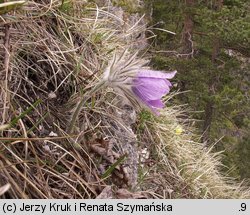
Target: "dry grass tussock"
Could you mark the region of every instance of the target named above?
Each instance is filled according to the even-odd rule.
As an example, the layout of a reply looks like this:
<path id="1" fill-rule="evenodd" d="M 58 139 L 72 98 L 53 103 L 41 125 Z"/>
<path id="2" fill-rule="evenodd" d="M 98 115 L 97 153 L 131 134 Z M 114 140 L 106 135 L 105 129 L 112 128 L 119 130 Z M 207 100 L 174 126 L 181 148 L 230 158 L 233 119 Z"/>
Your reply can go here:
<path id="1" fill-rule="evenodd" d="M 217 157 L 200 144 L 193 141 L 192 133 L 188 133 L 186 129 L 180 135 L 175 132 L 180 123 L 178 117 L 181 113 L 179 108 L 169 107 L 164 110 L 162 117 L 156 119 L 148 113 L 142 113 L 136 120 L 134 111 L 126 105 L 121 104 L 121 98 L 110 89 L 106 89 L 94 94 L 83 107 L 73 133 L 67 133 L 66 131 L 79 98 L 90 90 L 102 75 L 103 69 L 114 52 L 128 48 L 131 52 L 141 46 L 146 28 L 142 20 L 133 21 L 125 16 L 121 16 L 122 12 L 115 8 L 107 1 L 102 5 L 81 1 L 43 0 L 45 1 L 29 1 L 18 10 L 1 16 L 0 37 L 0 66 L 1 70 L 0 113 L 0 198 L 167 198 L 244 198 L 250 196 L 249 192 L 222 177 L 218 169 L 220 163 Z M 141 155 L 146 151 L 146 158 Z"/>
<path id="2" fill-rule="evenodd" d="M 220 160 L 222 153 L 212 153 L 212 147 L 204 147 L 204 145 L 199 142 L 199 138 L 194 134 L 193 129 L 186 120 L 179 120 L 182 119 L 187 119 L 183 110 L 185 108 L 172 106 L 164 110 L 161 117 L 147 123 L 150 128 L 150 133 L 154 133 L 152 139 L 157 143 L 154 147 L 155 154 L 154 159 L 157 164 L 153 168 L 148 169 L 148 173 L 153 179 L 150 186 L 157 188 L 156 184 L 158 184 L 158 189 L 153 191 L 163 197 L 172 198 L 249 198 L 250 196 L 249 189 L 242 184 L 235 183 L 235 180 L 224 175 L 219 171 L 222 167 L 222 164 Z M 146 185 L 150 184 L 145 180 Z"/>

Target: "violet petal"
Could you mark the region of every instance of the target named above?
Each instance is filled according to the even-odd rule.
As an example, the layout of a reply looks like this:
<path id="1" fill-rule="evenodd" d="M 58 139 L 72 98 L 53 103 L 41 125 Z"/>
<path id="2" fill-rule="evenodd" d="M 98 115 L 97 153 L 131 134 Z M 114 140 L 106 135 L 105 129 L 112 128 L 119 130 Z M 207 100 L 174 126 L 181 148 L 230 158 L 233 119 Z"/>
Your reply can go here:
<path id="1" fill-rule="evenodd" d="M 177 72 L 178 71 L 173 71 L 168 73 L 161 71 L 150 70 L 144 69 L 140 69 L 142 70 L 138 71 L 138 77 L 153 78 L 171 79 L 174 77 Z"/>
<path id="2" fill-rule="evenodd" d="M 134 80 L 134 86 L 145 98 L 145 100 L 154 100 L 161 99 L 161 97 L 168 93 L 170 90 L 169 84 L 171 84 L 170 82 L 164 79 L 160 79 L 144 78 L 138 78 Z"/>
<path id="3" fill-rule="evenodd" d="M 157 115 L 159 115 L 159 111 L 158 113 L 157 108 L 161 108 L 163 105 L 164 107 L 164 104 L 159 100 L 157 100 L 161 102 L 158 102 L 157 104 L 156 100 L 147 100 L 144 95 L 144 94 L 139 91 L 136 87 L 132 87 L 132 90 L 137 97 L 147 106 Z M 161 107 L 155 107 L 157 106 L 161 106 Z M 163 104 L 160 104 L 161 103 Z"/>
<path id="4" fill-rule="evenodd" d="M 149 104 L 154 107 L 159 108 L 163 108 L 165 106 L 164 103 L 160 100 L 151 100 L 147 102 L 149 103 Z"/>

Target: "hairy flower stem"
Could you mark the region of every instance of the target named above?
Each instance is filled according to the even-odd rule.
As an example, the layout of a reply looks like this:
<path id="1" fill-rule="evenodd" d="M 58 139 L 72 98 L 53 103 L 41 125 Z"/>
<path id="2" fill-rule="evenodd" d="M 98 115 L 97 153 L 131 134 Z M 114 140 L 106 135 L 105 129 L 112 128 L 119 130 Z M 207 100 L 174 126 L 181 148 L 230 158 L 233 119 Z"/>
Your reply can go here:
<path id="1" fill-rule="evenodd" d="M 98 90 L 102 88 L 105 84 L 105 81 L 102 81 L 100 82 L 92 89 L 88 92 L 88 95 L 83 95 L 83 96 L 79 102 L 78 103 L 76 108 L 74 112 L 68 128 L 67 131 L 68 135 L 69 134 L 73 132 L 76 121 L 77 120 L 80 113 L 83 107 L 83 106 L 86 102 L 92 95 L 94 93 Z"/>

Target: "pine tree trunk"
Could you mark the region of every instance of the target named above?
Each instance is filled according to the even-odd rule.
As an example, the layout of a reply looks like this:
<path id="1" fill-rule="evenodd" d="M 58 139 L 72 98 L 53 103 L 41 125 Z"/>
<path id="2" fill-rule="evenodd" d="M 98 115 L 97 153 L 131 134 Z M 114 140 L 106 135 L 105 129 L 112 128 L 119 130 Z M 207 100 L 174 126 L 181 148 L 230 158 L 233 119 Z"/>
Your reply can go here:
<path id="1" fill-rule="evenodd" d="M 213 121 L 214 109 L 214 103 L 213 99 L 208 99 L 205 110 L 203 128 L 203 135 L 202 140 L 205 144 L 209 144 L 210 140 L 210 134 L 211 126 Z M 219 67 L 216 65 L 216 58 L 217 58 L 220 51 L 220 39 L 216 36 L 215 35 L 213 42 L 212 47 L 213 45 L 213 49 L 211 57 L 212 64 L 213 64 L 215 68 Z M 210 74 L 210 78 L 211 77 L 208 85 L 209 93 L 210 98 L 214 95 L 216 90 L 217 80 L 216 74 L 213 73 L 215 72 L 211 72 Z M 222 8 L 223 4 L 223 0 L 218 0 L 215 5 L 215 10 L 219 10 Z"/>
<path id="2" fill-rule="evenodd" d="M 182 36 L 182 53 L 186 54 L 187 57 L 193 57 L 193 48 L 192 35 L 194 24 L 192 19 L 192 15 L 188 9 L 185 15 L 184 24 L 184 26 Z M 186 3 L 186 8 L 189 9 L 193 7 L 194 5 L 194 0 L 187 0 Z"/>

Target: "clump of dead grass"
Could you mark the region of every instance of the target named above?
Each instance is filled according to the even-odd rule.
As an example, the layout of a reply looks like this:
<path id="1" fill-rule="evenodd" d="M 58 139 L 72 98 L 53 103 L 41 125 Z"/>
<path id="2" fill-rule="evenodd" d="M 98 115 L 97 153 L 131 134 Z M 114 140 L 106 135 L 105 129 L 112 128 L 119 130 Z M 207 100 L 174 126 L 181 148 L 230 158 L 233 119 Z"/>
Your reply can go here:
<path id="1" fill-rule="evenodd" d="M 249 198 L 250 194 L 249 189 L 241 184 L 239 184 L 233 179 L 223 175 L 220 171 L 222 164 L 220 160 L 221 156 L 221 153 L 212 153 L 212 147 L 207 148 L 203 143 L 199 142 L 199 139 L 193 130 L 191 123 L 187 121 L 188 116 L 185 116 L 184 107 L 179 107 L 173 106 L 165 109 L 162 113 L 162 117 L 150 121 L 148 124 L 150 131 L 153 135 L 150 141 L 158 143 L 150 150 L 154 152 L 151 156 L 154 161 L 155 165 L 148 169 L 148 177 L 143 182 L 149 181 L 150 182 L 145 184 L 161 197 L 168 198 Z"/>
<path id="2" fill-rule="evenodd" d="M 92 158 L 96 152 L 87 145 L 96 135 L 100 121 L 100 115 L 108 114 L 104 108 L 105 102 L 102 98 L 106 93 L 96 95 L 86 105 L 79 120 L 78 132 L 71 134 L 65 133 L 72 112 L 81 94 L 89 90 L 95 81 L 99 79 L 102 74 L 102 68 L 111 57 L 113 51 L 133 47 L 135 35 L 143 29 L 137 29 L 137 24 L 127 23 L 120 17 L 110 12 L 115 9 L 108 5 L 99 6 L 87 1 L 56 1 L 29 1 L 17 12 L 3 15 L 1 22 L 4 26 L 0 28 L 3 45 L 1 51 L 1 60 L 0 67 L 4 69 L 1 73 L 1 98 L 0 102 L 1 112 L 0 177 L 0 187 L 8 183 L 12 186 L 3 187 L 6 192 L 2 197 L 21 198 L 95 198 L 107 184 L 101 177 L 101 175 Z M 77 148 L 72 144 L 72 139 L 79 144 Z"/>
<path id="3" fill-rule="evenodd" d="M 122 111 L 117 106 L 117 99 L 111 91 L 107 90 L 97 93 L 85 104 L 79 117 L 75 132 L 71 135 L 66 132 L 70 117 L 80 97 L 90 89 L 102 75 L 102 70 L 107 62 L 112 56 L 114 51 L 128 49 L 132 51 L 141 46 L 140 36 L 145 34 L 145 26 L 138 17 L 135 23 L 123 16 L 121 11 L 111 5 L 109 1 L 97 1 L 104 3 L 99 5 L 86 1 L 45 1 L 30 1 L 18 11 L 3 15 L 1 21 L 3 25 L 0 29 L 1 52 L 0 56 L 1 78 L 0 106 L 1 110 L 0 143 L 0 194 L 2 198 L 147 198 L 208 198 L 239 197 L 243 198 L 250 195 L 247 191 L 243 191 L 223 178 L 218 170 L 219 162 L 216 155 L 203 148 L 201 144 L 194 142 L 192 132 L 185 131 L 181 135 L 174 132 L 179 123 L 180 109 L 174 107 L 165 109 L 161 118 L 156 120 L 149 114 L 150 121 L 146 123 L 136 122 L 134 130 L 138 137 L 143 137 L 135 143 L 134 151 L 141 156 L 142 149 L 150 153 L 145 159 L 139 159 L 140 163 L 133 163 L 136 168 L 130 173 L 123 164 L 126 155 L 121 152 L 117 143 L 121 139 L 134 141 L 136 137 L 126 121 L 132 121 L 126 116 L 120 119 L 116 113 Z M 130 179 L 135 183 L 137 179 L 137 186 L 133 186 L 133 193 L 127 190 L 131 188 Z M 122 128 L 118 136 L 114 128 Z M 137 129 L 143 124 L 143 128 Z M 139 167 L 138 176 L 136 172 Z"/>

